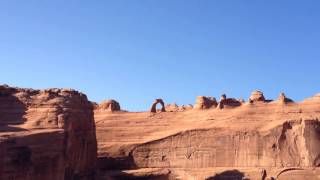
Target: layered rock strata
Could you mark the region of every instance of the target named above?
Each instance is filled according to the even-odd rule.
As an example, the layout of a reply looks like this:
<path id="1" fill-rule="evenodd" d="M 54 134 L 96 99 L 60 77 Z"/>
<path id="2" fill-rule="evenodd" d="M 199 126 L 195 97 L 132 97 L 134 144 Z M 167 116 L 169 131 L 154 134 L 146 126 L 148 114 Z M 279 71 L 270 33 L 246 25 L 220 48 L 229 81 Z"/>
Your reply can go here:
<path id="1" fill-rule="evenodd" d="M 0 86 L 0 179 L 7 180 L 21 180 L 40 180 L 44 179 L 48 180 L 71 179 L 94 179 L 95 174 L 97 145 L 95 133 L 95 125 L 93 117 L 93 107 L 85 95 L 76 91 L 68 89 L 55 89 L 39 90 L 15 88 L 4 86 Z"/>
<path id="2" fill-rule="evenodd" d="M 280 103 L 276 101 L 266 101 L 261 93 L 254 93 L 251 99 L 253 103 L 244 103 L 240 100 L 241 106 L 220 109 L 211 108 L 200 111 L 196 110 L 177 112 L 164 112 L 155 116 L 151 116 L 146 112 L 95 113 L 95 120 L 97 124 L 98 154 L 100 173 L 107 175 L 109 171 L 105 169 L 119 169 L 111 171 L 132 172 L 131 176 L 156 168 L 160 172 L 167 170 L 167 179 L 210 179 L 225 177 L 225 179 L 242 179 L 269 179 L 274 178 L 283 179 L 294 178 L 302 180 L 317 179 L 319 174 L 320 158 L 320 94 L 301 102 Z"/>

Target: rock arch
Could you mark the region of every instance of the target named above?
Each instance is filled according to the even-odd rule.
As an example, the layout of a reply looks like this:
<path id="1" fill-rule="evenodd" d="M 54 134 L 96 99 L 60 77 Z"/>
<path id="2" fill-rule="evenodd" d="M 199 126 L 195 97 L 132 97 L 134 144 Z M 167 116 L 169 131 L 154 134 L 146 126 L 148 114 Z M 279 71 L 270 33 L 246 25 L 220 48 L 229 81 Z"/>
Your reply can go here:
<path id="1" fill-rule="evenodd" d="M 151 107 L 150 112 L 155 113 L 157 112 L 156 105 L 159 103 L 161 106 L 161 112 L 166 112 L 165 107 L 164 101 L 161 99 L 155 99 L 155 100 Z"/>

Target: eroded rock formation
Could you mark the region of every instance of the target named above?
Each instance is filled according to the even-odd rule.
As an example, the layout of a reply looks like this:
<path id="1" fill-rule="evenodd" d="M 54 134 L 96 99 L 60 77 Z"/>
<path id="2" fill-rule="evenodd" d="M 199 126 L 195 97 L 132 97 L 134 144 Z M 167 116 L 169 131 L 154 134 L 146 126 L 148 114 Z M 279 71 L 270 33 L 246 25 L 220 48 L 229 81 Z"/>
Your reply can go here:
<path id="1" fill-rule="evenodd" d="M 175 103 L 171 103 L 173 104 L 167 104 L 165 107 L 166 111 L 171 112 L 176 112 L 188 110 L 190 110 L 194 107 L 191 105 L 185 105 L 179 106 Z"/>
<path id="2" fill-rule="evenodd" d="M 173 104 L 166 104 L 165 107 L 166 111 L 172 112 L 179 111 L 180 110 L 179 106 L 175 103 L 171 103 Z"/>
<path id="3" fill-rule="evenodd" d="M 278 100 L 281 104 L 284 104 L 293 102 L 294 101 L 286 97 L 284 93 L 282 93 L 284 92 L 280 93 Z"/>
<path id="4" fill-rule="evenodd" d="M 216 107 L 218 103 L 217 102 L 215 98 L 213 97 L 202 96 L 198 96 L 196 100 L 196 102 L 194 106 L 195 109 L 208 109 L 212 107 Z"/>
<path id="5" fill-rule="evenodd" d="M 266 101 L 264 96 L 262 92 L 258 90 L 252 92 L 250 97 L 249 100 L 250 103 L 257 102 L 264 102 Z"/>
<path id="6" fill-rule="evenodd" d="M 0 86 L 0 179 L 7 180 L 39 180 L 84 179 L 93 179 L 95 174 L 96 156 L 97 145 L 95 133 L 95 124 L 93 118 L 93 107 L 85 95 L 76 91 L 68 89 L 55 89 L 39 90 L 15 88 L 4 86 Z"/>
<path id="7" fill-rule="evenodd" d="M 227 97 L 224 93 L 223 96 L 222 94 L 219 102 L 217 106 L 218 109 L 221 109 L 231 107 L 236 107 L 242 105 L 243 101 L 241 100 L 240 100 L 233 98 L 227 98 Z"/>
<path id="8" fill-rule="evenodd" d="M 159 105 L 160 103 L 161 107 L 160 111 L 162 112 L 166 112 L 164 101 L 161 99 L 155 99 L 155 100 L 150 109 L 150 112 L 154 113 L 158 112 L 157 111 L 156 107 L 158 103 Z"/>
<path id="9" fill-rule="evenodd" d="M 232 99 L 237 105 L 232 108 L 226 108 L 222 111 L 217 108 L 209 111 L 200 111 L 194 110 L 171 113 L 165 112 L 158 116 L 149 116 L 147 112 L 133 113 L 126 113 L 111 115 L 99 113 L 95 114 L 97 125 L 98 151 L 98 158 L 101 163 L 100 174 L 113 176 L 109 171 L 103 171 L 103 166 L 106 170 L 111 167 L 136 177 L 151 171 L 158 172 L 169 170 L 164 179 L 218 179 L 224 177 L 228 179 L 236 178 L 251 179 L 269 179 L 273 178 L 282 179 L 294 178 L 301 180 L 317 180 L 320 172 L 320 120 L 320 94 L 299 103 L 292 102 L 288 105 L 284 105 L 275 101 L 268 103 L 261 92 L 254 92 L 250 99 L 252 103 L 264 102 L 256 105 L 241 105 L 243 101 Z M 227 97 L 223 95 L 221 99 L 225 108 L 228 103 Z M 114 163 L 108 165 L 110 158 Z M 104 132 L 108 131 L 108 139 Z M 201 98 L 202 105 L 205 98 Z M 211 106 L 200 106 L 207 108 Z M 117 173 L 116 177 L 122 175 Z M 112 138 L 112 142 L 107 141 Z"/>
<path id="10" fill-rule="evenodd" d="M 120 105 L 116 100 L 110 99 L 108 100 L 102 101 L 97 107 L 98 110 L 104 110 L 112 112 L 115 111 L 120 111 L 121 109 Z"/>
<path id="11" fill-rule="evenodd" d="M 308 167 L 316 167 L 320 166 L 320 141 L 318 131 L 320 127 L 320 122 L 316 120 L 306 120 L 285 122 L 262 134 L 256 131 L 246 132 L 228 131 L 227 134 L 223 128 L 191 130 L 175 134 L 162 139 L 137 146 L 132 152 L 135 165 L 140 168 L 153 167 L 157 167 L 168 168 L 172 167 L 181 168 L 196 168 L 219 167 L 249 167 L 253 166 L 270 167 L 295 167 L 299 166 Z"/>
<path id="12" fill-rule="evenodd" d="M 135 112 L 120 111 L 114 114 L 108 112 L 121 110 L 119 103 L 113 100 L 104 102 L 99 105 L 88 101 L 85 95 L 74 90 L 63 89 L 33 90 L 0 86 L 0 179 L 31 180 L 94 179 L 97 172 L 97 179 L 201 179 L 281 179 L 318 180 L 320 172 L 320 93 L 301 102 L 294 102 L 288 98 L 284 94 L 280 94 L 278 101 L 266 101 L 261 91 L 253 92 L 247 105 L 241 100 L 221 96 L 219 103 L 213 98 L 202 96 L 197 98 L 195 108 L 173 104 L 165 106 L 163 100 L 159 99 L 155 100 L 150 111 L 157 112 L 156 106 L 159 102 L 163 113 Z M 95 121 L 96 123 L 98 150 L 95 134 Z M 96 159 L 98 155 L 98 159 L 96 172 Z M 202 111 L 195 109 L 210 109 Z M 95 110 L 93 115 L 93 106 Z"/>

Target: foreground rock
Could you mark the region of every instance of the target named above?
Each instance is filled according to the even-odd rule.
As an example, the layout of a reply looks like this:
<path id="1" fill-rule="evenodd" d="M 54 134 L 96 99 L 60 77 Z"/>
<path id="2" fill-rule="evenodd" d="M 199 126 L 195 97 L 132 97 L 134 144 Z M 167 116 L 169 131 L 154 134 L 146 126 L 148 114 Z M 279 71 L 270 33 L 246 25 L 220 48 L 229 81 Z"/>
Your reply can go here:
<path id="1" fill-rule="evenodd" d="M 253 105 L 234 106 L 233 108 L 215 109 L 208 111 L 202 111 L 194 110 L 178 112 L 165 112 L 155 116 L 149 116 L 149 112 L 111 114 L 96 112 L 95 117 L 97 128 L 99 174 L 103 177 L 118 177 L 122 175 L 139 178 L 144 174 L 148 178 L 148 172 L 154 172 L 161 175 L 160 179 L 272 179 L 286 179 L 315 180 L 319 179 L 320 155 L 320 94 L 299 103 L 282 104 L 278 103 L 264 103 L 254 104 L 258 102 L 266 102 L 262 93 L 254 93 L 251 98 Z M 238 104 L 243 102 L 234 100 Z"/>
<path id="2" fill-rule="evenodd" d="M 58 89 L 38 90 L 14 88 L 6 86 L 0 86 L 0 179 L 29 180 L 39 180 L 84 179 L 94 179 L 96 159 L 96 147 L 95 126 L 93 116 L 92 104 L 87 99 L 85 95 L 73 90 L 63 89 Z"/>

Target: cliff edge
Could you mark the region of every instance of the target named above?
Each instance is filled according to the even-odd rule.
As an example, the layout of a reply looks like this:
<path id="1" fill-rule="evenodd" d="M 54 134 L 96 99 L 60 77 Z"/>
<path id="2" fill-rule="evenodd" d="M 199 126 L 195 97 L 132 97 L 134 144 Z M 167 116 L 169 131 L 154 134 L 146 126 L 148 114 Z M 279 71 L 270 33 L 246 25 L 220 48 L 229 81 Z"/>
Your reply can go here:
<path id="1" fill-rule="evenodd" d="M 320 164 L 320 96 L 318 95 L 300 102 L 294 102 L 285 97 L 282 92 L 278 100 L 266 100 L 261 91 L 254 91 L 248 102 L 227 97 L 223 95 L 218 105 L 212 106 L 200 106 L 208 108 L 195 108 L 183 111 L 163 112 L 152 113 L 148 112 L 115 112 L 111 113 L 95 111 L 95 118 L 97 129 L 98 151 L 98 162 L 101 176 L 112 176 L 116 179 L 124 175 L 115 173 L 119 170 L 129 176 L 136 177 L 149 176 L 155 171 L 160 175 L 156 178 L 165 179 L 275 179 L 314 179 L 318 179 L 320 174 L 319 168 Z"/>
<path id="2" fill-rule="evenodd" d="M 0 179 L 29 180 L 36 180 L 83 179 L 94 179 L 95 174 L 97 146 L 95 131 L 95 125 L 93 117 L 93 107 L 85 95 L 76 91 L 68 89 L 55 89 L 39 90 L 16 88 L 5 86 L 0 86 Z"/>

